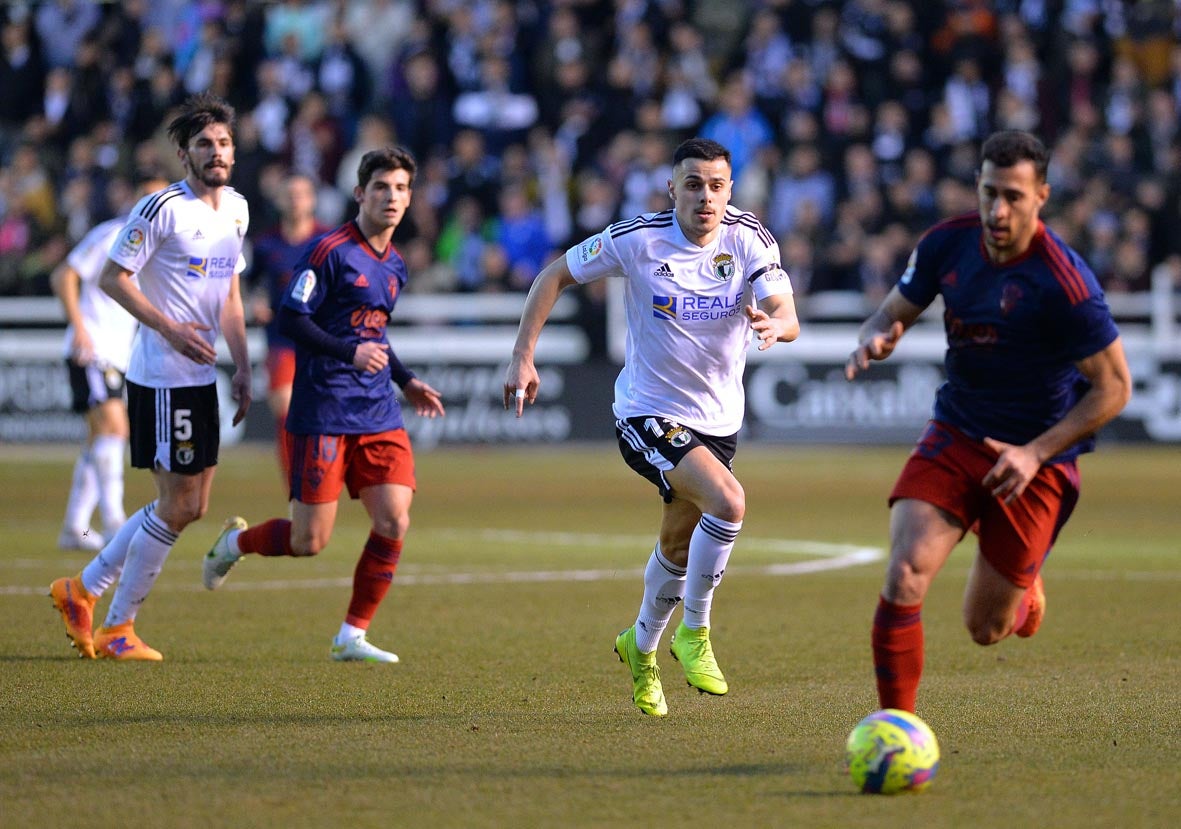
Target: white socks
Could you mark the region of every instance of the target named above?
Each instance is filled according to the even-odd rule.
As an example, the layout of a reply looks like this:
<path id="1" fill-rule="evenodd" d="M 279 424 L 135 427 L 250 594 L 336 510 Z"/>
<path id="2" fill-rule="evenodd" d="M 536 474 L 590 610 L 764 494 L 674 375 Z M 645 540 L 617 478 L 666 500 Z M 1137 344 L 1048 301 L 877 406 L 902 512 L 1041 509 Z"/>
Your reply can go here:
<path id="1" fill-rule="evenodd" d="M 126 519 L 123 505 L 124 489 L 124 458 L 126 441 L 117 435 L 100 435 L 94 438 L 92 444 L 80 453 L 75 464 L 63 525 L 66 530 L 79 535 L 90 528 L 92 514 L 97 507 L 100 514 L 104 537 L 109 538 L 122 526 Z"/>
<path id="2" fill-rule="evenodd" d="M 662 554 L 658 542 L 646 566 L 644 577 L 644 595 L 635 626 L 636 644 L 640 653 L 651 653 L 657 648 L 660 639 L 676 607 L 682 600 L 686 581 L 685 570 L 672 563 Z"/>
<path id="3" fill-rule="evenodd" d="M 736 539 L 742 526 L 742 522 L 732 523 L 708 514 L 703 514 L 690 539 L 684 600 L 684 624 L 690 628 L 708 628 L 714 590 L 721 580 Z"/>
<path id="4" fill-rule="evenodd" d="M 126 442 L 123 438 L 115 435 L 100 435 L 95 438 L 90 450 L 91 464 L 95 471 L 98 489 L 98 506 L 101 516 L 104 535 L 108 537 L 116 532 L 126 520 L 123 503 L 124 493 L 124 458 Z"/>
<path id="5" fill-rule="evenodd" d="M 152 501 L 127 519 L 117 533 L 107 541 L 106 546 L 83 568 L 81 576 L 82 582 L 87 591 L 93 595 L 100 596 L 116 582 L 122 572 L 131 539 L 139 529 L 146 517 L 154 514 L 158 501 Z"/>
<path id="6" fill-rule="evenodd" d="M 91 461 L 91 451 L 89 447 L 84 449 L 77 458 L 74 466 L 70 492 L 68 497 L 63 525 L 65 530 L 80 535 L 90 528 L 90 518 L 99 501 L 99 486 L 96 471 Z"/>
<path id="7" fill-rule="evenodd" d="M 334 641 L 334 644 L 341 645 L 350 640 L 359 637 L 365 637 L 366 630 L 352 625 L 344 621 Z"/>
<path id="8" fill-rule="evenodd" d="M 139 607 L 143 603 L 161 572 L 165 560 L 178 537 L 160 520 L 152 514 L 145 516 L 139 529 L 134 533 L 128 546 L 124 570 L 120 578 L 103 627 L 112 627 L 134 619 Z"/>

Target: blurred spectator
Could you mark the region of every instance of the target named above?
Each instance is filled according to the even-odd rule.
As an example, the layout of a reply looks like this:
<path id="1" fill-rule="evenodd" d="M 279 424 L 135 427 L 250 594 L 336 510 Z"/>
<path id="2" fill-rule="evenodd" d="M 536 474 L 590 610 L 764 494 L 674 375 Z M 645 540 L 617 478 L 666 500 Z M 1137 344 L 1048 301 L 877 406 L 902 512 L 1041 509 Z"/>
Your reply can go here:
<path id="1" fill-rule="evenodd" d="M 706 120 L 700 131 L 702 137 L 713 139 L 729 149 L 731 153 L 732 177 L 740 177 L 746 165 L 755 157 L 759 150 L 773 141 L 774 135 L 769 121 L 754 105 L 754 96 L 743 73 L 735 72 L 728 78 L 719 95 L 718 111 Z"/>
<path id="2" fill-rule="evenodd" d="M 402 68 L 403 82 L 392 91 L 389 112 L 395 126 L 399 142 L 408 148 L 419 160 L 435 152 L 444 151 L 450 145 L 455 123 L 451 116 L 451 104 L 442 87 L 440 69 L 436 58 L 432 52 L 420 51 L 407 57 Z"/>
<path id="3" fill-rule="evenodd" d="M 531 201 L 525 189 L 518 185 L 510 184 L 501 188 L 495 234 L 495 239 L 504 252 L 508 266 L 508 287 L 517 290 L 527 290 L 536 274 L 548 263 L 553 245 L 546 232 L 544 219 L 541 213 Z"/>
<path id="4" fill-rule="evenodd" d="M 50 68 L 64 68 L 72 65 L 79 45 L 98 25 L 101 15 L 99 4 L 86 0 L 46 0 L 37 7 L 34 17 L 36 29 L 43 48 L 46 62 Z"/>

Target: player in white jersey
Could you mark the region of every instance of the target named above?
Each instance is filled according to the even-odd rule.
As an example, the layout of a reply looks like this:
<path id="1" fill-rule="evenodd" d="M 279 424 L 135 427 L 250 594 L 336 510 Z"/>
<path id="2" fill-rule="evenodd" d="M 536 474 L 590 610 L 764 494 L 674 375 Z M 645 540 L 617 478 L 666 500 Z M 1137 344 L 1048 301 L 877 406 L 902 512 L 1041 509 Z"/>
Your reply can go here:
<path id="1" fill-rule="evenodd" d="M 87 439 L 75 463 L 63 526 L 58 539 L 58 547 L 65 550 L 101 550 L 104 536 L 109 537 L 123 525 L 124 457 L 128 434 L 127 411 L 123 397 L 124 379 L 137 322 L 127 311 L 99 288 L 98 278 L 112 243 L 126 222 L 126 216 L 105 221 L 89 231 L 51 275 L 52 288 L 62 304 L 68 323 L 65 335 L 65 355 L 71 388 L 73 411 L 86 415 Z M 164 180 L 152 178 L 139 184 L 140 195 L 167 185 Z M 89 529 L 91 516 L 97 506 L 102 520 L 103 536 Z"/>
<path id="2" fill-rule="evenodd" d="M 56 580 L 49 590 L 72 642 L 82 656 L 159 661 L 164 657 L 137 637 L 132 624 L 182 529 L 205 514 L 218 456 L 220 420 L 216 392 L 216 337 L 222 333 L 236 368 L 230 385 L 238 407 L 232 422 L 240 423 L 249 408 L 251 379 L 239 278 L 245 264 L 241 251 L 249 220 L 245 199 L 228 186 L 234 161 L 233 108 L 212 94 L 201 94 L 190 97 L 167 128 L 187 173 L 184 179 L 140 200 L 114 242 L 100 276 L 100 286 L 141 323 L 133 344 L 127 376 L 132 466 L 152 470 L 158 498 L 135 513 L 78 576 Z M 92 632 L 93 610 L 99 596 L 118 583 L 102 629 Z"/>
<path id="3" fill-rule="evenodd" d="M 617 636 L 614 650 L 632 673 L 634 703 L 646 714 L 662 717 L 668 712 L 654 653 L 677 605 L 683 603 L 683 620 L 674 632 L 670 648 L 690 684 L 705 693 L 725 694 L 729 687 L 714 657 L 709 632 L 713 593 L 721 579 L 745 514 L 745 493 L 730 469 L 745 408 L 742 379 L 747 350 L 753 338 L 762 350 L 798 337 L 799 327 L 790 280 L 780 265 L 779 245 L 753 215 L 728 207 L 732 189 L 730 153 L 717 142 L 697 138 L 681 143 L 673 157 L 673 177 L 668 183 L 673 209 L 617 223 L 572 248 L 540 272 L 529 291 L 504 386 L 504 404 L 522 415 L 525 403 L 535 402 L 540 379 L 533 360 L 537 338 L 562 290 L 609 276 L 625 278 L 628 343 L 625 364 L 615 384 L 614 414 L 621 453 L 630 466 L 657 486 L 665 502 L 659 538 L 645 570 L 644 594 L 636 623 Z"/>

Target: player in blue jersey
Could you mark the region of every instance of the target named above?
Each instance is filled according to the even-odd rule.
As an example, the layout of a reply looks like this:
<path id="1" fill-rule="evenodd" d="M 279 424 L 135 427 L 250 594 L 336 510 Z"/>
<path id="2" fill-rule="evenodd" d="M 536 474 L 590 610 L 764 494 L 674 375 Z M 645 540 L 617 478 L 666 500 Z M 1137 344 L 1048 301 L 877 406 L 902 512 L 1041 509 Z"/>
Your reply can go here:
<path id="1" fill-rule="evenodd" d="M 342 489 L 363 503 L 373 523 L 355 570 L 352 596 L 345 619 L 330 649 L 333 659 L 344 661 L 398 662 L 398 657 L 367 642 L 366 632 L 391 583 L 409 525 L 409 512 L 415 488 L 414 459 L 392 380 L 421 416 L 433 417 L 445 414 L 439 393 L 402 365 L 389 345 L 386 332 L 389 316 L 408 278 L 405 263 L 390 241 L 409 205 L 416 166 L 412 155 L 397 147 L 368 152 L 361 160 L 354 196 L 359 206 L 358 217 L 312 242 L 298 264 L 279 313 L 280 331 L 296 343 L 296 368 L 287 426 L 291 466 L 292 520 L 272 519 L 248 530 L 242 518 L 231 518 L 204 561 L 203 580 L 208 590 L 218 588 L 242 554 L 305 556 L 318 554 L 330 541 Z"/>
<path id="2" fill-rule="evenodd" d="M 923 663 L 922 603 L 933 578 L 969 529 L 978 534 L 978 552 L 969 575 L 962 613 L 974 642 L 989 646 L 1014 633 L 1025 638 L 1037 631 L 1046 609 L 1040 569 L 1079 495 L 1078 455 L 1093 450 L 1096 431 L 1119 414 L 1130 398 L 1131 379 L 1120 337 L 1093 272 L 1038 216 L 1051 191 L 1046 179 L 1048 153 L 1037 138 L 1022 131 L 994 133 L 984 144 L 977 180 L 978 212 L 933 226 L 920 240 L 899 282 L 859 330 L 859 344 L 846 362 L 849 380 L 892 353 L 901 337 L 937 295 L 943 298 L 947 380 L 937 391 L 933 416 L 890 494 L 890 559 L 872 630 L 872 647 L 880 705 L 914 712 Z"/>
<path id="3" fill-rule="evenodd" d="M 328 230 L 315 219 L 316 193 L 314 182 L 305 175 L 295 174 L 285 179 L 278 197 L 279 221 L 277 226 L 259 238 L 254 246 L 252 267 L 247 277 L 255 292 L 251 302 L 254 318 L 265 324 L 268 348 L 266 364 L 268 376 L 268 405 L 275 419 L 277 455 L 285 481 L 290 475 L 290 461 L 288 456 L 285 423 L 290 402 L 295 369 L 295 344 L 279 331 L 278 313 L 296 265 L 309 241 Z"/>

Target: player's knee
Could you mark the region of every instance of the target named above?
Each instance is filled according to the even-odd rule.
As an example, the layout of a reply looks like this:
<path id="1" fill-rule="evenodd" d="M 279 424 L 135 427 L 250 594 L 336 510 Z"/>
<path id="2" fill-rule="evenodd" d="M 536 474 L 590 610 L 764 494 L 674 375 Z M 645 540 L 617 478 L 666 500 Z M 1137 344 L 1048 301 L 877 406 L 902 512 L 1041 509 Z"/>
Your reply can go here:
<path id="1" fill-rule="evenodd" d="M 995 644 L 1005 637 L 1011 625 L 1006 620 L 990 615 L 977 617 L 969 614 L 965 618 L 965 625 L 973 641 L 978 645 L 987 646 Z"/>
<path id="2" fill-rule="evenodd" d="M 293 556 L 298 557 L 308 557 L 318 555 L 327 545 L 328 539 L 313 535 L 308 535 L 300 537 L 293 535 L 291 538 L 291 551 Z"/>
<path id="3" fill-rule="evenodd" d="M 930 576 L 907 559 L 892 560 L 887 570 L 886 584 L 883 593 L 887 600 L 902 605 L 910 605 L 922 603 L 930 583 Z"/>
<path id="4" fill-rule="evenodd" d="M 731 479 L 716 495 L 708 512 L 716 517 L 729 522 L 738 523 L 743 520 L 745 513 L 745 493 L 741 485 L 736 479 Z"/>
<path id="5" fill-rule="evenodd" d="M 396 539 L 400 539 L 404 538 L 408 531 L 410 524 L 410 520 L 408 515 L 403 515 L 386 518 L 374 519 L 373 530 L 374 533 L 385 538 Z"/>

